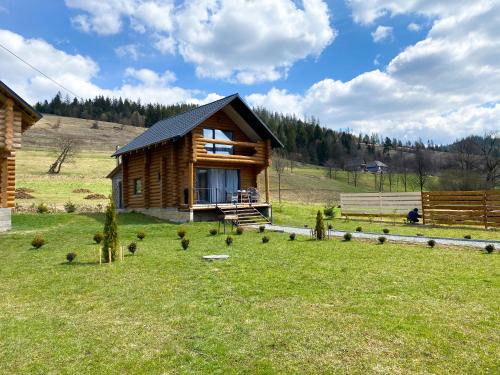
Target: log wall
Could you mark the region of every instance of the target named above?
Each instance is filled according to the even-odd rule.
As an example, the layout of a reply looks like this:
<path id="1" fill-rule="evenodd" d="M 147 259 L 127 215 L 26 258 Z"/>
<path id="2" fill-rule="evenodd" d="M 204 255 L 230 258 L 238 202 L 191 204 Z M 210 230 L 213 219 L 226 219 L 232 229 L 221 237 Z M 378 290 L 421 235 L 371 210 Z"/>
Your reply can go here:
<path id="1" fill-rule="evenodd" d="M 15 107 L 15 102 L 11 99 L 7 99 L 0 109 L 0 208 L 12 208 L 15 204 L 15 161 L 16 151 L 21 147 L 22 125 L 22 112 Z"/>

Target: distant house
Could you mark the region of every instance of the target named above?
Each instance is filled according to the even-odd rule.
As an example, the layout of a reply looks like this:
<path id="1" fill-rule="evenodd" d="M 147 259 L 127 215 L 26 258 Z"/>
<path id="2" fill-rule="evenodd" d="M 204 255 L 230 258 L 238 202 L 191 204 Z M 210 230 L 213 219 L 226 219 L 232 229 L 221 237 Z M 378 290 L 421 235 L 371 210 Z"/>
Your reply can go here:
<path id="1" fill-rule="evenodd" d="M 363 158 L 354 158 L 345 163 L 344 168 L 345 170 L 354 172 L 355 171 L 361 171 L 365 170 L 366 164 Z"/>
<path id="2" fill-rule="evenodd" d="M 21 146 L 21 134 L 41 118 L 42 116 L 0 80 L 0 231 L 4 231 L 10 229 L 11 225 L 11 209 L 15 204 L 15 162 L 16 152 Z"/>
<path id="3" fill-rule="evenodd" d="M 271 213 L 268 170 L 271 162 L 271 149 L 283 146 L 271 131 L 242 100 L 237 93 L 227 97 L 160 121 L 113 154 L 119 159 L 117 167 L 107 176 L 112 179 L 113 193 L 117 207 L 125 211 L 138 211 L 172 221 L 187 221 L 213 219 L 222 214 L 234 213 L 241 223 L 252 221 L 252 217 L 269 217 Z M 257 176 L 264 172 L 264 186 L 260 186 Z"/>
<path id="4" fill-rule="evenodd" d="M 366 164 L 366 170 L 367 172 L 376 173 L 383 173 L 387 172 L 388 168 L 388 166 L 384 163 L 380 161 L 373 161 Z"/>

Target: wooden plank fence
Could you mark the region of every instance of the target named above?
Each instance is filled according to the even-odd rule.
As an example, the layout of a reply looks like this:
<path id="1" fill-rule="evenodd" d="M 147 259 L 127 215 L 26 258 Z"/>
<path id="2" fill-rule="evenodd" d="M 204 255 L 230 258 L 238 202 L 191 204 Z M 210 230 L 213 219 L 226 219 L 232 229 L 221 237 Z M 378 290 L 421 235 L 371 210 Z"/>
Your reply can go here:
<path id="1" fill-rule="evenodd" d="M 500 227 L 500 190 L 490 190 L 486 191 L 459 191 L 437 192 L 422 192 L 423 218 L 424 223 L 441 224 L 445 224 L 480 225 L 486 228 L 491 227 Z"/>
<path id="2" fill-rule="evenodd" d="M 410 210 L 417 208 L 422 211 L 421 192 L 402 192 L 398 193 L 340 193 L 341 210 L 343 215 L 352 216 L 406 216 Z"/>

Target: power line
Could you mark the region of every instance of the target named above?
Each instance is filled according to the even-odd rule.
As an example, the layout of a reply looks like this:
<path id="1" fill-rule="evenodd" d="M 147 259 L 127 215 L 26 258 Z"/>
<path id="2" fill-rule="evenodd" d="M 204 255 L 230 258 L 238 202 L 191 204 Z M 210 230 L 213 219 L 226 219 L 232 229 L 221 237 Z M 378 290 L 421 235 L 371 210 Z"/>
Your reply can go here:
<path id="1" fill-rule="evenodd" d="M 0 43 L 0 47 L 12 55 L 31 68 L 55 84 L 75 97 L 82 99 L 84 99 L 82 97 L 76 94 L 43 72 L 22 58 Z"/>

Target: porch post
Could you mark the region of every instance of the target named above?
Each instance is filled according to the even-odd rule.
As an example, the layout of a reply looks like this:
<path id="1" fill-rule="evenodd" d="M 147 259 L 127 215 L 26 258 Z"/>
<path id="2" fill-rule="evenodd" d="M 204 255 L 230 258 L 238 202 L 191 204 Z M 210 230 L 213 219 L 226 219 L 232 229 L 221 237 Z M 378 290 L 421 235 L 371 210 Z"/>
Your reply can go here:
<path id="1" fill-rule="evenodd" d="M 269 180 L 269 167 L 266 167 L 265 170 L 265 187 L 266 203 L 270 203 L 270 197 Z"/>
<path id="2" fill-rule="evenodd" d="M 188 180 L 189 178 L 188 185 L 188 203 L 190 208 L 194 207 L 193 206 L 193 202 L 194 188 L 193 189 L 194 181 L 194 166 L 192 161 L 189 162 L 188 175 Z"/>

